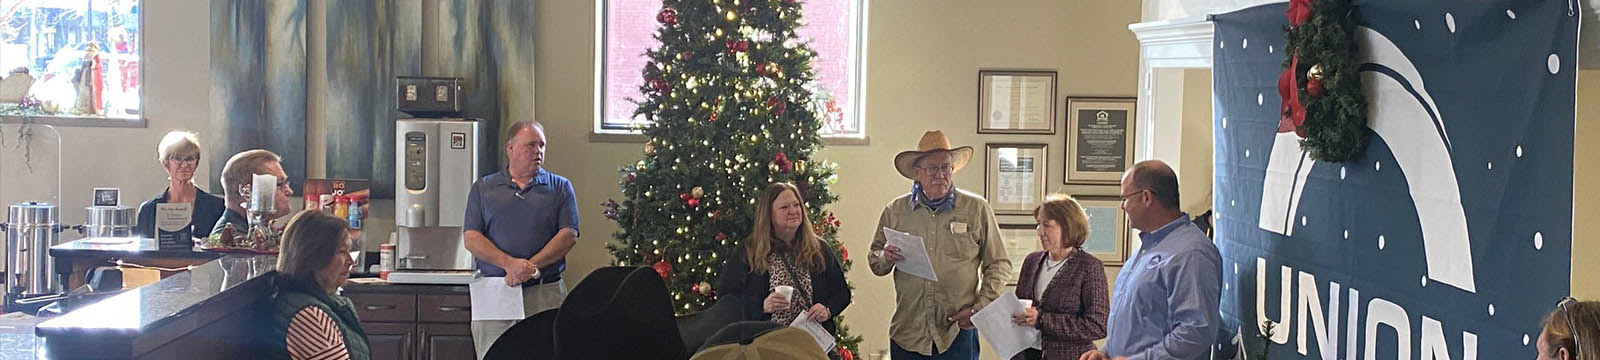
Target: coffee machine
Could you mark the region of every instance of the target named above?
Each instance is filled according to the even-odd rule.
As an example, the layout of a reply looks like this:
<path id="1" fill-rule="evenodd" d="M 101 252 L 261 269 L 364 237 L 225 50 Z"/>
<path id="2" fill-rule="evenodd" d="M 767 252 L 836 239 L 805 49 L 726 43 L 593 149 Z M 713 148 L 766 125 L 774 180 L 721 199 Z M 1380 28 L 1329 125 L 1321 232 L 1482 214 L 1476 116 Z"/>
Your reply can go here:
<path id="1" fill-rule="evenodd" d="M 420 117 L 397 119 L 396 124 L 396 183 L 395 222 L 396 226 L 395 269 L 387 276 L 390 283 L 464 284 L 473 280 L 474 259 L 464 246 L 463 228 L 467 196 L 475 180 L 496 170 L 495 162 L 493 121 L 460 117 L 456 101 L 459 79 L 445 78 L 400 77 L 400 111 Z"/>

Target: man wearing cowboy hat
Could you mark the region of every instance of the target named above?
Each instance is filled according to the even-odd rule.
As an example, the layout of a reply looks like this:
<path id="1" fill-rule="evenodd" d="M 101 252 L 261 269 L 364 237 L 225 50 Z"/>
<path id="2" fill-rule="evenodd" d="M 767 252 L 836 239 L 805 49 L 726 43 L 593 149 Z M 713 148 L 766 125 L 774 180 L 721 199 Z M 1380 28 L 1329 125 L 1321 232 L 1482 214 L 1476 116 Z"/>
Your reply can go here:
<path id="1" fill-rule="evenodd" d="M 889 202 L 880 215 L 879 228 L 888 228 L 922 237 L 938 282 L 899 272 L 895 272 L 896 306 L 890 325 L 892 359 L 977 359 L 979 354 L 977 337 L 970 319 L 973 313 L 995 299 L 1011 274 L 1012 265 L 1005 252 L 993 211 L 982 197 L 954 188 L 951 177 L 969 162 L 973 152 L 970 146 L 953 148 L 941 131 L 929 131 L 923 135 L 916 150 L 903 151 L 895 156 L 894 165 L 901 175 L 914 181 L 910 192 Z M 888 275 L 903 258 L 898 247 L 887 245 L 884 233 L 878 230 L 871 246 L 868 263 L 875 275 Z"/>

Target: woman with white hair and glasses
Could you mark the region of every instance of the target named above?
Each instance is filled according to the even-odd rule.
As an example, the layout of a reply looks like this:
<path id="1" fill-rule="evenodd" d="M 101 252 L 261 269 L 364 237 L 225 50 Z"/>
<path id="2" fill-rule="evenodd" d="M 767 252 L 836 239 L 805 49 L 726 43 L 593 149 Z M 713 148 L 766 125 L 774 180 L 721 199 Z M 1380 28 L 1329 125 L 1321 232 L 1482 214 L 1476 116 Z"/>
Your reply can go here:
<path id="1" fill-rule="evenodd" d="M 1579 301 L 1570 297 L 1565 297 L 1559 301 L 1556 307 L 1542 322 L 1542 329 L 1536 345 L 1538 360 L 1552 359 L 1557 360 L 1600 360 L 1600 326 L 1600 301 Z"/>
<path id="2" fill-rule="evenodd" d="M 170 203 L 190 203 L 191 215 L 189 229 L 192 237 L 204 237 L 210 235 L 213 227 L 226 209 L 224 200 L 220 197 L 206 193 L 193 184 L 193 180 L 201 158 L 200 147 L 194 133 L 185 131 L 172 131 L 167 133 L 157 148 L 157 159 L 168 175 L 169 186 L 155 198 L 145 202 L 140 207 L 138 221 L 134 230 L 135 236 L 156 238 L 155 221 L 157 204 Z"/>

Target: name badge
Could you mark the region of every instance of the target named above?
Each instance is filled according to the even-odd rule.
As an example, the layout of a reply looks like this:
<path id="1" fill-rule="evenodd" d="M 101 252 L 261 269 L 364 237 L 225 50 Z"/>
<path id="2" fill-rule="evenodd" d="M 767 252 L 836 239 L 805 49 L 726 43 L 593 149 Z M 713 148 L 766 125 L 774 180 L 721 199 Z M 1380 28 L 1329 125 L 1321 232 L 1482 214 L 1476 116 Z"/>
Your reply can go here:
<path id="1" fill-rule="evenodd" d="M 963 234 L 967 233 L 968 229 L 968 224 L 961 222 L 952 222 L 950 225 L 950 229 L 952 233 L 957 234 Z"/>

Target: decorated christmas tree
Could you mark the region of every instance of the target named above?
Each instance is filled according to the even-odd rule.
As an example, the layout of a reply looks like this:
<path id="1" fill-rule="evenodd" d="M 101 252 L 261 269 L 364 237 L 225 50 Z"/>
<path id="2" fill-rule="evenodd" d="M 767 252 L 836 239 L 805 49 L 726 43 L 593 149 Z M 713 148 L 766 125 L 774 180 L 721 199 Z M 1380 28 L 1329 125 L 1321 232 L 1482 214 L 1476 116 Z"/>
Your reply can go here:
<path id="1" fill-rule="evenodd" d="M 751 231 L 757 199 L 768 184 L 789 181 L 800 189 L 815 231 L 832 246 L 847 273 L 852 260 L 837 236 L 840 222 L 823 208 L 838 199 L 827 187 L 836 181 L 836 165 L 813 157 L 820 144 L 821 114 L 826 114 L 824 90 L 814 83 L 811 61 L 816 53 L 797 37 L 796 30 L 802 23 L 800 2 L 789 0 L 732 0 L 686 1 L 666 0 L 657 17 L 659 46 L 646 52 L 649 61 L 642 71 L 645 81 L 636 113 L 651 121 L 640 130 L 649 137 L 640 161 L 622 167 L 622 201 L 608 200 L 606 216 L 621 226 L 609 248 L 619 265 L 650 265 L 665 279 L 679 314 L 697 311 L 715 304 L 722 260 L 734 253 Z M 848 358 L 859 342 L 838 317 L 840 353 Z"/>

